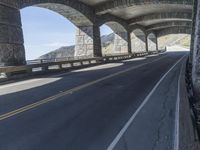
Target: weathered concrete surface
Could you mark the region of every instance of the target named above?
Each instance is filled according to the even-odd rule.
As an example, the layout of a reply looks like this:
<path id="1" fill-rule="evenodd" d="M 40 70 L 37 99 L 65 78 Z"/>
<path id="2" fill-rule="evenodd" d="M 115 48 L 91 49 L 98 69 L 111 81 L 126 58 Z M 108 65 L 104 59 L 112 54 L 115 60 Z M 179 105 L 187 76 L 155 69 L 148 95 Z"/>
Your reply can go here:
<path id="1" fill-rule="evenodd" d="M 88 25 L 92 26 L 93 24 L 92 15 L 93 15 L 92 13 L 89 17 L 89 15 L 85 15 L 86 13 L 84 14 L 77 10 L 69 6 L 63 5 L 64 4 L 48 3 L 43 3 L 34 5 L 35 6 L 45 8 L 53 11 L 58 13 L 59 14 L 63 16 L 67 19 L 71 21 L 75 26 L 90 26 Z"/>
<path id="2" fill-rule="evenodd" d="M 131 47 L 132 49 L 133 54 L 135 52 L 142 52 L 146 51 L 146 39 L 145 34 L 142 30 L 138 29 L 134 30 L 131 34 L 131 41 L 132 47 Z"/>
<path id="3" fill-rule="evenodd" d="M 21 21 L 20 14 L 19 10 L 13 7 L 15 4 L 10 2 L 9 7 L 7 6 L 8 4 L 7 2 L 3 3 L 2 1 L 0 4 L 0 49 L 0 65 L 4 66 L 9 65 L 21 65 L 25 63 L 25 52 L 23 44 L 23 37 L 21 25 Z"/>
<path id="4" fill-rule="evenodd" d="M 164 36 L 170 34 L 191 34 L 192 30 L 191 27 L 182 27 L 176 26 L 178 27 L 170 27 L 159 30 L 157 30 L 155 31 L 158 37 Z"/>
<path id="5" fill-rule="evenodd" d="M 195 27 L 195 31 L 194 36 L 195 34 L 194 45 L 193 55 L 192 70 L 192 76 L 193 84 L 195 92 L 195 97 L 200 103 L 200 53 L 199 55 L 200 48 L 200 44 L 199 46 L 200 42 L 200 1 L 198 0 L 197 3 L 197 8 L 196 12 L 193 13 L 196 13 L 196 20 Z"/>
<path id="6" fill-rule="evenodd" d="M 75 56 L 88 56 L 92 57 L 93 55 L 93 26 L 85 26 L 77 28 L 76 33 L 76 37 L 75 52 Z"/>
<path id="7" fill-rule="evenodd" d="M 198 150 L 200 149 L 200 145 L 197 131 L 196 126 L 194 120 L 194 116 L 192 113 L 191 107 L 190 106 L 187 92 L 186 88 L 185 77 L 185 68 L 186 64 L 184 62 L 182 69 L 180 79 L 181 82 L 179 83 L 180 89 L 180 122 L 179 122 L 180 124 L 179 129 L 180 127 L 179 144 L 179 149 L 182 150 Z"/>
<path id="8" fill-rule="evenodd" d="M 20 9 L 25 8 L 31 6 L 37 6 L 49 9 L 58 13 L 62 15 L 68 19 L 72 22 L 77 26 L 83 26 L 90 25 L 95 22 L 94 11 L 92 8 L 87 5 L 86 5 L 81 2 L 76 1 L 72 0 L 19 0 L 18 2 L 17 0 Z"/>
<path id="9" fill-rule="evenodd" d="M 192 19 L 192 12 L 163 12 L 165 13 L 161 12 L 163 13 L 158 13 L 150 14 L 142 16 L 137 17 L 129 20 L 129 24 L 131 25 L 132 24 L 136 24 L 134 23 L 140 24 L 146 26 L 147 26 L 157 23 L 161 23 L 163 20 L 164 22 L 177 20 L 182 21 L 180 20 L 185 21 L 191 21 Z"/>
<path id="10" fill-rule="evenodd" d="M 97 9 L 96 10 L 97 14 L 101 14 L 110 13 L 119 17 L 122 17 L 127 19 L 134 18 L 138 16 L 144 15 L 156 12 L 169 11 L 192 11 L 192 1 L 190 0 L 181 0 L 177 1 L 171 0 L 159 0 L 159 2 L 156 0 L 150 0 L 146 1 L 142 0 L 133 0 L 129 1 L 125 0 L 114 0 L 116 1 L 105 0 L 102 4 L 96 5 Z M 83 0 L 86 1 L 88 0 Z M 93 0 L 96 1 L 98 0 Z M 122 15 L 123 13 L 123 17 Z"/>
<path id="11" fill-rule="evenodd" d="M 147 36 L 148 42 L 148 51 L 156 51 L 157 49 L 157 39 L 155 35 L 156 34 L 151 33 Z"/>
<path id="12" fill-rule="evenodd" d="M 100 38 L 100 32 L 98 27 L 94 26 L 82 26 L 77 28 L 76 36 L 75 51 L 75 56 L 79 56 L 96 57 L 101 57 L 102 55 L 101 51 Z"/>
<path id="13" fill-rule="evenodd" d="M 192 27 L 191 40 L 190 55 L 189 59 L 190 58 L 189 60 L 192 65 L 193 57 L 194 45 L 195 33 L 196 19 L 197 15 L 196 17 L 197 13 L 197 10 L 198 0 L 193 0 L 193 12 Z"/>
<path id="14" fill-rule="evenodd" d="M 118 32 L 120 33 L 115 33 L 114 43 L 113 54 L 116 53 L 128 53 L 128 33 L 126 32 Z"/>
<path id="15" fill-rule="evenodd" d="M 164 22 L 151 25 L 146 28 L 147 32 L 149 30 L 156 30 L 172 27 L 190 27 L 191 29 L 192 23 L 191 21 L 171 21 L 169 22 Z"/>
<path id="16" fill-rule="evenodd" d="M 112 29 L 115 34 L 114 41 L 114 46 L 112 52 L 113 54 L 118 53 L 128 53 L 130 48 L 129 43 L 130 45 L 130 39 L 129 35 L 130 36 L 126 28 L 126 26 L 124 27 L 120 22 L 112 21 L 108 21 L 110 22 L 106 22 L 105 25 L 106 25 Z"/>

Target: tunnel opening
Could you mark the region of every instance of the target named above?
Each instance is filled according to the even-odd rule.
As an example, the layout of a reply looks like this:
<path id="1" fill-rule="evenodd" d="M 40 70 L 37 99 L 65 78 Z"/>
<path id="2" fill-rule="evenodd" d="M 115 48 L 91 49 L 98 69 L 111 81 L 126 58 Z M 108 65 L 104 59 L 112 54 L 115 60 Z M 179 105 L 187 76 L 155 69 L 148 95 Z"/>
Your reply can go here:
<path id="1" fill-rule="evenodd" d="M 131 48 L 132 48 L 131 50 L 133 53 L 144 52 L 146 51 L 146 37 L 144 32 L 140 29 L 136 29 L 132 32 L 131 33 Z"/>
<path id="2" fill-rule="evenodd" d="M 116 22 L 112 21 L 108 22 L 107 22 L 100 27 L 101 31 L 101 35 L 102 39 L 101 41 L 102 49 L 102 53 L 105 57 L 105 55 L 110 55 L 127 54 L 128 52 L 128 34 L 125 28 L 120 24 Z M 106 27 L 110 34 L 106 36 L 104 35 L 103 31 Z M 109 42 L 104 42 L 106 41 L 106 37 Z"/>
<path id="3" fill-rule="evenodd" d="M 164 35 L 160 37 L 158 37 L 158 48 L 161 49 L 165 49 L 165 47 L 167 51 L 181 51 L 186 50 L 186 51 L 188 50 L 189 52 L 191 40 L 191 35 L 189 34 L 166 34 L 168 35 Z"/>

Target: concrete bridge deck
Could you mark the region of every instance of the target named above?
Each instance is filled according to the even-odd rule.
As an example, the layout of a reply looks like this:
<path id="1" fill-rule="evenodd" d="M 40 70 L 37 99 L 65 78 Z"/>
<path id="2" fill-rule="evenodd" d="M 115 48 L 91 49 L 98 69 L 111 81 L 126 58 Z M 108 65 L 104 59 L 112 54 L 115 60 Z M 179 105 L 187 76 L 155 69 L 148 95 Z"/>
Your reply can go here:
<path id="1" fill-rule="evenodd" d="M 177 144 L 179 137 L 177 130 L 177 117 L 178 113 L 177 109 L 179 89 L 181 69 L 185 64 L 187 52 L 172 52 L 156 56 L 137 58 L 78 70 L 68 73 L 21 81 L 0 86 L 0 137 L 2 137 L 0 141 L 0 149 L 5 150 L 64 150 L 68 149 L 73 150 L 101 150 L 105 149 L 136 150 L 172 150 Z"/>

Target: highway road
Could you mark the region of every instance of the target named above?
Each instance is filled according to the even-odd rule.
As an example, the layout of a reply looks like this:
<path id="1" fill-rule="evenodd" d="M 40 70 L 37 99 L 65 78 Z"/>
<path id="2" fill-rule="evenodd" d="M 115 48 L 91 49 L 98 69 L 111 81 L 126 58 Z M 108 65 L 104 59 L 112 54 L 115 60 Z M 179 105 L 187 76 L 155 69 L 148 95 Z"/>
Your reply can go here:
<path id="1" fill-rule="evenodd" d="M 125 145 L 132 150 L 172 150 L 176 145 L 176 138 L 173 133 L 176 133 L 176 110 L 178 87 L 178 81 L 182 64 L 186 58 L 187 52 L 170 52 L 164 54 L 148 57 L 128 60 L 81 69 L 66 73 L 61 74 L 47 75 L 42 77 L 23 80 L 5 84 L 0 86 L 0 150 L 94 150 L 115 149 L 117 145 L 120 147 L 121 138 L 128 133 L 129 140 L 131 144 Z M 132 126 L 131 132 L 126 131 Z"/>

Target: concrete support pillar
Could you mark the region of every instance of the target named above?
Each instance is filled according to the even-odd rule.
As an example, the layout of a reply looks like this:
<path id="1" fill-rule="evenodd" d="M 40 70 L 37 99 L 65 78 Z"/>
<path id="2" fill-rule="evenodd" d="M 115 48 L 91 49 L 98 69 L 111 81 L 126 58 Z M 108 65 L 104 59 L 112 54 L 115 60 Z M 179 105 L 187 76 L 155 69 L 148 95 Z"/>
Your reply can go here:
<path id="1" fill-rule="evenodd" d="M 191 40 L 190 53 L 189 62 L 192 63 L 193 56 L 194 46 L 195 31 L 196 20 L 197 8 L 197 0 L 194 0 L 193 3 L 193 16 L 192 27 Z"/>
<path id="2" fill-rule="evenodd" d="M 20 12 L 14 4 L 15 2 L 10 1 L 8 2 L 1 2 L 0 5 L 0 66 L 21 65 L 25 64 L 25 51 L 23 43 L 24 43 L 23 39 L 23 35 L 21 25 L 21 21 Z"/>
<path id="3" fill-rule="evenodd" d="M 146 48 L 146 36 L 144 35 L 137 35 L 133 32 L 131 35 L 132 50 L 133 53 L 139 52 L 143 52 L 147 51 Z"/>
<path id="4" fill-rule="evenodd" d="M 129 48 L 128 42 L 130 44 L 128 41 L 129 37 L 128 39 L 128 33 L 126 32 L 118 32 L 120 33 L 115 33 L 114 43 L 113 54 L 122 53 L 127 53 L 130 51 L 128 50 Z"/>
<path id="5" fill-rule="evenodd" d="M 79 56 L 96 57 L 100 57 L 102 56 L 101 47 L 100 30 L 98 26 L 97 26 L 91 25 L 93 26 L 82 26 L 77 28 L 76 37 L 75 52 L 75 56 Z"/>
<path id="6" fill-rule="evenodd" d="M 156 41 L 154 41 L 148 38 L 148 51 L 156 51 L 157 49 Z"/>
<path id="7" fill-rule="evenodd" d="M 158 37 L 156 37 L 156 51 L 159 51 L 158 44 Z"/>
<path id="8" fill-rule="evenodd" d="M 148 38 L 146 34 L 145 36 L 145 40 L 146 52 L 150 52 L 149 51 Z"/>
<path id="9" fill-rule="evenodd" d="M 193 19 L 196 19 L 194 36 L 194 47 L 193 51 L 192 66 L 192 78 L 194 90 L 196 100 L 200 102 L 200 0 L 198 0 L 197 4 L 197 8 L 196 12 L 193 13 L 196 13 L 196 18 Z"/>
<path id="10" fill-rule="evenodd" d="M 131 54 L 132 54 L 132 45 L 131 38 L 131 34 L 132 33 L 128 32 L 128 41 L 127 39 L 128 43 L 128 53 Z"/>

